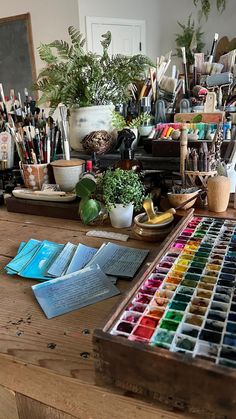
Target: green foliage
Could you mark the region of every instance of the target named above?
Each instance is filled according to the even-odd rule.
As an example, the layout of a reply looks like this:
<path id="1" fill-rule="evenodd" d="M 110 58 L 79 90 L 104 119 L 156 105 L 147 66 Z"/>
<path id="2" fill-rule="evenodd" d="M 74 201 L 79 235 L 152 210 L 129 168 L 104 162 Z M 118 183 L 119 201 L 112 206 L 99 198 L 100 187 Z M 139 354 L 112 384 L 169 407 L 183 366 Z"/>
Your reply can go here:
<path id="1" fill-rule="evenodd" d="M 81 179 L 76 185 L 76 189 L 75 187 L 76 193 L 76 195 L 82 198 L 86 198 L 90 196 L 91 194 L 95 192 L 96 188 L 96 184 L 93 180 L 88 178 L 83 178 L 85 179 Z"/>
<path id="2" fill-rule="evenodd" d="M 149 113 L 145 112 L 135 118 L 128 124 L 129 128 L 137 128 L 141 126 L 147 122 L 150 121 L 151 117 Z"/>
<path id="3" fill-rule="evenodd" d="M 144 187 L 138 175 L 131 170 L 125 170 L 118 168 L 114 170 L 108 169 L 103 175 L 101 182 L 103 197 L 106 206 L 109 211 L 117 204 L 123 204 L 123 206 L 133 203 L 136 210 L 141 208 L 144 197 Z"/>
<path id="4" fill-rule="evenodd" d="M 119 131 L 120 131 L 126 127 L 127 127 L 127 123 L 125 119 L 122 115 L 115 111 L 112 111 L 112 126 Z"/>
<path id="5" fill-rule="evenodd" d="M 101 210 L 101 206 L 100 202 L 90 197 L 96 190 L 96 184 L 93 180 L 86 178 L 84 178 L 79 181 L 76 185 L 76 195 L 80 197 L 81 199 L 79 206 L 79 214 L 81 219 L 84 224 L 88 224 L 94 220 L 98 217 Z"/>
<path id="6" fill-rule="evenodd" d="M 204 16 L 206 20 L 208 19 L 211 9 L 213 1 L 214 3 L 215 1 L 218 12 L 221 13 L 225 10 L 227 2 L 227 0 L 193 0 L 194 5 L 197 7 L 200 5 L 199 13 L 199 17 L 200 19 Z"/>
<path id="7" fill-rule="evenodd" d="M 112 126 L 118 130 L 119 131 L 125 128 L 125 127 L 132 128 L 137 128 L 139 127 L 150 120 L 150 114 L 146 113 L 146 112 L 141 114 L 137 117 L 133 119 L 129 122 L 127 123 L 124 117 L 117 112 L 113 110 L 112 115 Z"/>
<path id="8" fill-rule="evenodd" d="M 191 50 L 191 44 L 194 36 L 196 40 L 196 44 L 194 48 L 196 50 L 193 52 L 201 52 L 205 45 L 202 40 L 203 34 L 200 27 L 196 28 L 195 23 L 191 16 L 191 14 L 188 18 L 187 24 L 178 21 L 178 24 L 182 30 L 181 34 L 176 34 L 176 38 L 175 38 L 177 49 L 177 55 L 178 57 L 182 57 L 181 47 L 185 47 L 186 49 L 186 59 L 188 64 L 193 64 L 194 60 L 194 58 L 193 54 Z"/>
<path id="9" fill-rule="evenodd" d="M 107 51 L 111 41 L 111 34 L 109 31 L 102 36 L 101 44 L 103 48 L 102 56 L 84 50 L 85 40 L 80 32 L 71 26 L 68 29 L 71 42 L 61 41 L 57 40 L 49 44 L 41 44 L 39 48 L 39 54 L 41 59 L 46 65 L 39 74 L 35 88 L 42 92 L 42 96 L 38 103 L 49 102 L 53 110 L 61 102 L 70 107 L 74 105 L 85 106 L 114 104 L 127 102 L 130 96 L 128 88 L 129 84 L 135 81 L 143 78 L 145 70 L 153 64 L 149 58 L 142 55 L 135 55 L 131 57 L 118 54 L 109 56 Z"/>
<path id="10" fill-rule="evenodd" d="M 79 214 L 81 219 L 84 224 L 88 224 L 94 220 L 98 217 L 101 209 L 101 205 L 100 204 L 97 200 L 93 199 L 92 198 L 88 199 L 83 198 L 80 202 L 79 209 Z"/>

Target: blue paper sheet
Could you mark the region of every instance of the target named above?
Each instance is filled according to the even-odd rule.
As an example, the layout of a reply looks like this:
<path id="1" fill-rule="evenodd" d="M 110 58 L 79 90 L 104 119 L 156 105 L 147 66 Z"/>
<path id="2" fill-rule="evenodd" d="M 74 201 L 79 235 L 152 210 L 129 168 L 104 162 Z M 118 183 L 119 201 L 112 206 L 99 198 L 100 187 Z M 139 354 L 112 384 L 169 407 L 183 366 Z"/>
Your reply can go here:
<path id="1" fill-rule="evenodd" d="M 34 239 L 30 239 L 24 246 L 21 250 L 20 252 L 18 249 L 18 252 L 14 259 L 13 259 L 5 266 L 5 270 L 10 274 L 15 274 L 17 273 L 26 266 L 35 254 L 42 242 Z"/>
<path id="2" fill-rule="evenodd" d="M 110 279 L 104 274 L 98 265 L 92 265 L 81 270 L 62 277 L 49 280 L 49 281 L 32 286 L 33 291 L 37 300 L 48 319 L 52 318 L 97 302 L 111 297 L 120 293 L 117 287 L 111 283 Z"/>
<path id="3" fill-rule="evenodd" d="M 86 266 L 97 252 L 97 249 L 86 246 L 82 244 L 79 244 L 65 273 L 67 274 L 78 271 Z"/>
<path id="4" fill-rule="evenodd" d="M 41 244 L 31 260 L 29 262 L 23 269 L 18 272 L 18 275 L 28 278 L 44 280 L 48 280 L 49 279 L 46 275 L 49 268 L 55 259 L 62 250 L 65 244 L 60 244 L 52 242 L 45 240 Z"/>

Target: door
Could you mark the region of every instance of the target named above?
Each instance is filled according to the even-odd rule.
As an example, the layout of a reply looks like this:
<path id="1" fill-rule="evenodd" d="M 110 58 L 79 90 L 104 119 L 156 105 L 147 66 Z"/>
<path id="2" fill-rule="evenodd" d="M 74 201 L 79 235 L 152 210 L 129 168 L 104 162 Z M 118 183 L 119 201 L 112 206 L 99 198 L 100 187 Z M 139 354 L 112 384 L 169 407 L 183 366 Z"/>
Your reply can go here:
<path id="1" fill-rule="evenodd" d="M 145 21 L 140 20 L 108 18 L 94 17 L 86 17 L 86 33 L 88 50 L 101 54 L 102 52 L 102 47 L 100 43 L 102 34 L 106 33 L 108 30 L 111 31 L 112 37 L 111 44 L 108 50 L 110 54 L 122 54 L 126 55 L 145 54 L 146 47 L 145 42 Z"/>

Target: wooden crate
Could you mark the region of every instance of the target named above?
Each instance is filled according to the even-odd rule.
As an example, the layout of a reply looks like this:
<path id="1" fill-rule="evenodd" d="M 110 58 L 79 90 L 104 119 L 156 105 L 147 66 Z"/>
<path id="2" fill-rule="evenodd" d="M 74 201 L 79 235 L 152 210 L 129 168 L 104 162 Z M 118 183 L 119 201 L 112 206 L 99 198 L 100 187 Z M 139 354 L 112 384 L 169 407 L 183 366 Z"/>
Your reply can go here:
<path id="1" fill-rule="evenodd" d="M 199 414 L 201 418 L 223 418 L 232 419 L 236 417 L 236 370 L 219 365 L 213 364 L 203 359 L 191 358 L 179 353 L 171 352 L 165 349 L 148 345 L 110 334 L 111 330 L 117 322 L 125 308 L 132 300 L 136 291 L 168 250 L 173 242 L 188 223 L 192 216 L 192 210 L 178 222 L 170 236 L 164 241 L 163 245 L 154 262 L 126 296 L 122 302 L 115 310 L 102 330 L 98 329 L 94 332 L 93 341 L 95 357 L 95 364 L 97 384 L 106 384 L 113 385 L 143 396 L 153 402 L 160 401 L 170 406 Z"/>

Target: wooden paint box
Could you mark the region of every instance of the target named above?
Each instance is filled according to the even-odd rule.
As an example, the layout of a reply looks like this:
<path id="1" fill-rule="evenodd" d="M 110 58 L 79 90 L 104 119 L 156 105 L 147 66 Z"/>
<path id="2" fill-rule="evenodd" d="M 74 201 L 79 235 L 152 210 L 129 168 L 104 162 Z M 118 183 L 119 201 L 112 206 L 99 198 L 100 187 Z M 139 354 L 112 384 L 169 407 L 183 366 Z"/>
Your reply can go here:
<path id="1" fill-rule="evenodd" d="M 169 255 L 173 254 L 173 247 L 184 238 L 184 232 L 190 230 L 194 223 L 191 210 L 187 216 L 182 218 L 175 227 L 172 233 L 164 242 L 154 262 L 135 285 L 112 315 L 102 330 L 95 330 L 93 340 L 97 383 L 102 385 L 107 384 L 121 388 L 143 396 L 148 400 L 162 402 L 172 407 L 199 414 L 201 418 L 235 418 L 236 410 L 236 358 L 232 359 L 236 353 L 233 348 L 224 345 L 225 339 L 236 335 L 227 332 L 228 324 L 236 328 L 236 323 L 229 321 L 229 317 L 234 315 L 236 295 L 235 288 L 235 280 L 228 289 L 223 276 L 223 266 L 228 264 L 224 255 L 223 244 L 219 245 L 222 233 L 224 238 L 231 232 L 233 237 L 236 230 L 236 222 L 209 218 L 205 217 L 196 229 L 192 239 L 184 243 L 184 249 L 190 248 L 189 253 L 185 250 L 182 251 L 189 254 L 190 265 L 184 273 L 184 277 L 174 293 L 164 312 L 166 316 L 168 312 L 175 311 L 170 309 L 175 299 L 178 287 L 187 288 L 187 276 L 192 273 L 190 266 L 194 266 L 193 259 L 200 255 L 204 254 L 203 249 L 209 251 L 211 241 L 215 240 L 213 247 L 208 254 L 206 264 L 203 272 L 211 266 L 219 267 L 218 273 L 212 270 L 212 276 L 204 274 L 200 275 L 200 279 L 195 288 L 192 284 L 193 294 L 180 323 L 175 332 L 167 332 L 174 335 L 170 348 L 178 346 L 178 340 L 189 327 L 199 334 L 197 339 L 185 335 L 188 341 L 196 342 L 195 349 L 182 350 L 174 351 L 166 349 L 164 345 L 153 345 L 129 338 L 125 338 L 123 331 L 115 333 L 128 307 L 132 305 L 140 290 L 156 269 L 160 269 L 163 260 L 168 260 Z M 204 301 L 208 306 L 198 306 L 198 310 L 205 310 L 205 314 L 195 315 L 193 308 L 197 302 Z M 204 326 L 196 326 L 195 323 L 186 324 L 191 317 L 202 319 Z M 185 259 L 181 260 L 182 250 L 170 269 L 177 269 Z M 207 330 L 213 324 L 219 328 L 224 324 L 221 334 Z M 219 256 L 223 261 L 216 259 L 218 265 L 211 263 L 216 254 L 213 249 L 217 249 Z M 208 227 L 208 233 L 201 237 L 205 223 Z M 199 298 L 200 293 L 208 295 L 209 300 Z M 212 321 L 214 312 L 219 317 L 220 321 Z M 204 348 L 211 348 L 212 352 L 204 355 Z M 209 333 L 208 339 L 211 343 L 204 341 L 205 337 L 204 333 Z M 231 361 L 223 358 L 230 353 Z M 224 303 L 214 300 L 217 295 Z M 167 317 L 162 317 L 160 325 L 164 322 Z M 137 330 L 141 322 L 132 329 Z M 155 339 L 160 331 L 153 334 Z M 156 295 L 163 296 L 158 290 Z M 221 344 L 217 339 L 221 335 Z M 230 243 L 226 249 L 228 254 Z M 196 249 L 196 243 L 201 243 Z M 217 311 L 223 308 L 225 312 Z M 204 259 L 199 256 L 197 260 Z M 228 294 L 228 305 L 226 302 Z"/>

